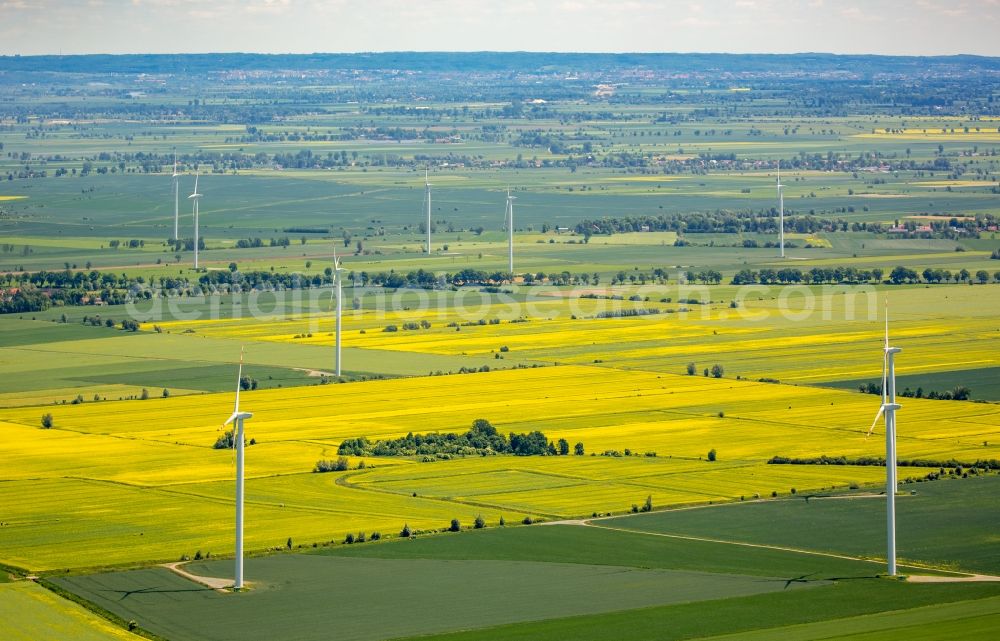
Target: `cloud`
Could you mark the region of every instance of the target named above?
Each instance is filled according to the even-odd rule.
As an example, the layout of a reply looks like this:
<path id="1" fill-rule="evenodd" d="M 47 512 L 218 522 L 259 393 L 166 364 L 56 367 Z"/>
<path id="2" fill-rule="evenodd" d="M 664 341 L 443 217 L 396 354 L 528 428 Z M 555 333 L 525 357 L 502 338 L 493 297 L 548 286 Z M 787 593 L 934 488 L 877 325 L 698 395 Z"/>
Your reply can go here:
<path id="1" fill-rule="evenodd" d="M 0 54 L 50 53 L 55 51 L 133 53 L 228 51 L 290 52 L 428 50 L 684 51 L 776 52 L 815 51 L 914 54 L 967 53 L 1000 56 L 1000 39 L 995 36 L 1000 0 L 862 0 L 782 2 L 778 0 L 733 0 L 725 5 L 697 0 L 345 0 L 0 0 Z M 878 25 L 891 21 L 893 28 L 878 32 Z"/>
<path id="2" fill-rule="evenodd" d="M 251 13 L 269 14 L 273 15 L 287 12 L 292 9 L 291 0 L 258 0 L 254 2 L 245 2 L 244 11 Z"/>

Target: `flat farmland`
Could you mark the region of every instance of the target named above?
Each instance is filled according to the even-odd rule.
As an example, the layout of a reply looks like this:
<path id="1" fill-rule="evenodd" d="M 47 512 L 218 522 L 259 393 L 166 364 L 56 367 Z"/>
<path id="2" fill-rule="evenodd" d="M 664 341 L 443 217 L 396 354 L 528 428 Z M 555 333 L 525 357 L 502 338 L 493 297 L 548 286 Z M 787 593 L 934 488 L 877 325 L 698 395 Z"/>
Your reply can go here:
<path id="1" fill-rule="evenodd" d="M 468 527 L 480 513 L 489 523 L 518 522 L 524 514 L 557 518 L 626 511 L 650 496 L 657 507 L 765 496 L 880 482 L 880 468 L 764 466 L 770 456 L 879 455 L 880 439 L 863 439 L 875 405 L 873 397 L 832 390 L 625 370 L 600 385 L 592 384 L 599 367 L 560 366 L 531 369 L 244 392 L 242 405 L 255 413 L 246 431 L 258 443 L 248 448 L 248 544 L 253 550 L 281 546 L 289 536 L 296 545 L 339 541 L 348 533 L 379 531 L 394 536 L 405 522 L 415 529 L 444 529 L 453 517 Z M 54 428 L 41 429 L 39 408 L 10 408 L 0 412 L 3 457 L 11 462 L 0 485 L 0 505 L 11 518 L 0 531 L 4 562 L 36 569 L 109 565 L 152 558 L 166 560 L 199 550 L 217 552 L 230 546 L 232 451 L 211 449 L 221 421 L 232 410 L 230 393 L 111 403 L 88 403 L 52 408 Z M 431 463 L 369 458 L 366 469 L 340 474 L 310 474 L 316 460 L 335 458 L 338 442 L 350 437 L 387 438 L 414 432 L 466 430 L 474 418 L 487 418 L 502 431 L 543 430 L 551 438 L 585 443 L 587 454 L 629 448 L 637 455 L 656 451 L 656 456 L 479 457 Z M 899 443 L 900 458 L 989 458 L 998 440 L 996 405 L 907 399 Z M 705 461 L 710 447 L 719 453 L 716 462 Z M 903 468 L 901 478 L 922 472 Z"/>

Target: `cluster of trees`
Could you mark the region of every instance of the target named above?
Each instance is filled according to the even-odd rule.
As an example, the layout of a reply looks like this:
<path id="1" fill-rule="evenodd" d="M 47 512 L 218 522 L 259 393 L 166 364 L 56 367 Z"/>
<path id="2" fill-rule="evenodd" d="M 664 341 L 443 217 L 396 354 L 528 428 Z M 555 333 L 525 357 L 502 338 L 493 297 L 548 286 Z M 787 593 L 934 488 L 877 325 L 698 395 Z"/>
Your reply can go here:
<path id="1" fill-rule="evenodd" d="M 348 544 L 363 543 L 367 540 L 374 541 L 379 541 L 382 537 L 380 532 L 374 530 L 369 537 L 363 532 L 359 532 L 356 536 L 352 533 L 348 533 L 345 538 L 344 543 Z"/>
<path id="2" fill-rule="evenodd" d="M 671 231 L 680 233 L 777 233 L 780 217 L 776 207 L 763 209 L 729 210 L 718 209 L 714 211 L 660 214 L 655 216 L 644 215 L 617 217 L 603 217 L 599 219 L 584 219 L 575 226 L 576 233 L 586 236 L 648 231 Z M 812 233 L 823 231 L 846 231 L 849 227 L 848 220 L 841 219 L 818 218 L 812 215 L 796 216 L 793 210 L 785 209 L 785 230 L 789 232 Z"/>
<path id="3" fill-rule="evenodd" d="M 574 231 L 588 239 L 592 235 L 652 231 L 673 231 L 679 234 L 690 233 L 754 233 L 777 234 L 780 223 L 779 211 L 772 206 L 757 209 L 724 210 L 646 215 L 584 219 L 574 227 Z M 850 222 L 843 218 L 818 217 L 812 210 L 802 216 L 793 209 L 785 208 L 785 231 L 799 233 L 836 232 L 868 232 L 876 234 L 902 233 L 891 230 L 905 229 L 907 235 L 954 238 L 962 236 L 974 236 L 999 224 L 1000 218 L 992 214 L 978 214 L 973 217 L 928 221 L 929 231 L 917 233 L 918 225 L 914 220 L 896 221 L 894 225 L 872 222 Z M 742 242 L 743 247 L 758 247 L 757 241 L 750 239 Z M 855 207 L 850 206 L 836 210 L 853 214 Z M 764 246 L 775 246 L 774 241 L 767 241 Z M 686 244 L 682 241 L 676 244 L 681 246 Z M 795 245 L 788 241 L 786 247 Z"/>
<path id="4" fill-rule="evenodd" d="M 724 367 L 720 364 L 715 364 L 710 368 L 704 368 L 703 373 L 703 377 L 709 377 L 710 375 L 714 378 L 721 378 L 724 374 Z M 692 376 L 696 375 L 697 371 L 697 365 L 693 362 L 689 362 L 686 367 L 686 371 L 687 375 Z"/>
<path id="5" fill-rule="evenodd" d="M 30 291 L 20 290 L 9 296 L 0 296 L 0 313 L 21 313 L 43 311 L 51 307 L 52 303 L 50 297 L 39 291 Z"/>
<path id="6" fill-rule="evenodd" d="M 600 311 L 596 313 L 595 318 L 612 318 L 635 317 L 662 313 L 659 308 L 651 308 L 647 309 L 639 308 L 630 308 L 626 309 Z"/>
<path id="7" fill-rule="evenodd" d="M 345 456 L 340 456 L 335 460 L 320 460 L 314 465 L 313 473 L 321 473 L 345 471 L 349 470 L 349 459 Z M 357 469 L 365 469 L 364 461 L 360 461 Z"/>
<path id="8" fill-rule="evenodd" d="M 408 434 L 403 438 L 371 441 L 364 437 L 345 439 L 338 448 L 338 454 L 358 456 L 402 456 L 425 455 L 484 455 L 509 454 L 522 456 L 537 455 L 569 455 L 570 444 L 563 438 L 557 442 L 549 441 L 542 432 L 500 434 L 485 418 L 473 421 L 471 429 L 464 434 L 452 433 Z M 582 455 L 584 451 L 583 443 L 577 443 L 574 454 Z"/>
<path id="9" fill-rule="evenodd" d="M 881 282 L 883 270 L 877 268 L 870 270 L 860 270 L 851 266 L 828 268 L 817 267 L 804 272 L 797 268 L 789 268 L 775 269 L 767 268 L 759 270 L 742 269 L 735 274 L 731 282 L 736 285 L 758 284 L 839 283 Z"/>
<path id="10" fill-rule="evenodd" d="M 236 244 L 236 247 L 241 249 L 252 248 L 259 248 L 265 246 L 264 239 L 255 237 L 244 239 L 239 239 Z M 269 238 L 266 244 L 267 247 L 287 247 L 291 245 L 291 239 L 287 236 Z M 304 244 L 305 240 L 301 238 L 301 243 Z"/>
<path id="11" fill-rule="evenodd" d="M 93 270 L 88 272 L 67 270 L 61 271 L 51 271 L 25 272 L 18 274 L 7 273 L 0 277 L 0 283 L 16 291 L 9 294 L 0 289 L 0 313 L 22 313 L 43 311 L 55 305 L 112 304 L 122 304 L 137 296 L 150 297 L 150 293 L 142 290 L 146 281 L 142 276 L 132 277 L 100 272 Z"/>
<path id="12" fill-rule="evenodd" d="M 499 291 L 492 288 L 499 284 L 510 282 L 511 274 L 499 271 L 490 272 L 468 268 L 455 273 L 438 274 L 422 269 L 405 272 L 380 272 L 372 273 L 365 271 L 349 274 L 347 279 L 356 279 L 361 286 L 379 286 L 389 288 L 412 288 L 435 289 L 464 286 L 483 286 L 485 291 Z M 568 271 L 550 273 L 540 272 L 523 274 L 524 284 L 529 285 L 547 283 L 553 285 L 599 284 L 599 275 L 590 273 L 574 274 Z"/>
<path id="13" fill-rule="evenodd" d="M 233 449 L 235 446 L 235 439 L 234 430 L 228 430 L 218 437 L 213 445 L 213 449 Z M 244 436 L 244 445 L 255 445 L 257 441 L 253 438 L 247 440 Z"/>
<path id="14" fill-rule="evenodd" d="M 958 400 L 963 401 L 970 400 L 972 394 L 971 389 L 966 386 L 959 385 L 949 391 L 939 392 L 932 390 L 925 393 L 922 387 L 918 386 L 916 390 L 912 390 L 907 386 L 900 394 L 900 396 L 911 398 L 923 398 L 939 400 Z M 858 386 L 859 392 L 877 395 L 882 395 L 882 388 L 881 383 L 866 383 Z"/>

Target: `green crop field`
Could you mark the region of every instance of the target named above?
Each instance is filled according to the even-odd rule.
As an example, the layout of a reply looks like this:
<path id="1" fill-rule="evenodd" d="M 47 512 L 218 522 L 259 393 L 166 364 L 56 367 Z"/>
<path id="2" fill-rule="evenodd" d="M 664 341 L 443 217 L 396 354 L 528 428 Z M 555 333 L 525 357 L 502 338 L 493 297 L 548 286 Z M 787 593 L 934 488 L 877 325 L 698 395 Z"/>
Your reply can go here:
<path id="1" fill-rule="evenodd" d="M 205 638 L 237 639 L 264 632 L 260 620 L 272 634 L 300 639 L 325 639 L 333 631 L 338 638 L 365 641 L 551 618 L 553 612 L 580 615 L 662 604 L 750 595 L 783 590 L 783 580 L 763 581 L 756 577 L 669 570 L 645 570 L 617 566 L 507 561 L 463 561 L 322 557 L 291 555 L 249 561 L 247 571 L 254 576 L 254 590 L 239 599 L 207 589 L 191 588 L 190 582 L 162 569 L 56 579 L 56 583 L 125 618 L 143 622 L 144 628 L 171 639 L 192 640 Z M 228 570 L 228 564 L 217 562 L 191 566 L 194 571 L 211 573 Z M 349 591 L 350 598 L 330 599 L 331 592 Z M 356 616 L 362 603 L 368 615 Z"/>
<path id="2" fill-rule="evenodd" d="M 738 507 L 738 520 L 729 520 L 735 512 L 730 508 L 674 511 L 625 519 L 601 520 L 599 525 L 676 535 L 716 538 L 752 543 L 764 543 L 875 558 L 883 552 L 885 498 L 814 498 L 807 500 L 762 503 Z M 1000 485 L 1000 476 L 903 485 L 907 491 L 899 497 L 897 510 L 897 552 L 900 559 L 926 564 L 988 574 L 1000 572 L 1000 555 L 993 543 L 997 523 L 996 513 L 975 507 L 989 503 Z M 952 512 L 964 514 L 956 532 L 955 522 L 946 516 Z M 775 527 L 781 523 L 795 523 L 795 527 Z"/>
<path id="3" fill-rule="evenodd" d="M 248 561 L 252 590 L 238 598 L 195 586 L 161 569 L 57 578 L 55 583 L 124 618 L 135 619 L 146 629 L 171 638 L 241 638 L 255 619 L 248 612 L 265 618 L 269 626 L 304 639 L 319 638 L 329 629 L 348 639 L 376 639 L 478 628 L 482 631 L 446 634 L 443 638 L 559 638 L 560 634 L 604 639 L 615 630 L 620 638 L 647 638 L 649 631 L 669 621 L 664 639 L 698 638 L 754 630 L 779 634 L 774 638 L 814 639 L 821 621 L 847 635 L 920 625 L 939 631 L 956 621 L 970 619 L 969 625 L 990 625 L 997 615 L 998 587 L 972 584 L 905 585 L 876 578 L 881 564 L 777 549 L 657 536 L 641 531 L 565 525 L 494 529 L 387 543 L 371 543 L 320 549 L 318 555 L 281 555 Z M 188 569 L 202 575 L 225 576 L 229 569 L 227 561 L 191 563 Z M 931 523 L 928 538 L 951 533 L 950 523 Z M 781 543 L 783 528 L 772 518 L 769 541 Z M 869 520 L 867 513 L 840 521 L 848 529 Z M 351 599 L 328 600 L 329 594 L 349 585 Z M 644 515 L 611 521 L 643 528 Z M 377 617 L 351 616 L 361 602 Z M 894 602 L 894 614 L 876 614 Z M 949 506 L 942 511 L 957 515 L 963 508 Z M 721 509 L 748 512 L 750 505 Z M 441 611 L 454 612 L 454 616 L 439 617 Z"/>

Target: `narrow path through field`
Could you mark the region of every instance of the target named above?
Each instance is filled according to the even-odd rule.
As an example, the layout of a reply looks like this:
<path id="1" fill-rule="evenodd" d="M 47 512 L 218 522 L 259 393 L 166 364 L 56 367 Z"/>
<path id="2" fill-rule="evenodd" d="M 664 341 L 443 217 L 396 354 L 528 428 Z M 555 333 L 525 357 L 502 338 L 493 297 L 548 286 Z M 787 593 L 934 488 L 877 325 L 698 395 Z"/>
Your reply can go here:
<path id="1" fill-rule="evenodd" d="M 907 581 L 913 583 L 947 583 L 970 582 L 1000 582 L 1000 576 L 996 576 L 976 574 L 961 576 L 942 576 L 920 575 L 912 575 L 907 577 Z"/>
<path id="2" fill-rule="evenodd" d="M 219 591 L 225 591 L 233 585 L 232 579 L 226 579 L 196 575 L 186 571 L 181 567 L 185 562 L 173 562 L 164 564 L 162 566 L 184 578 Z"/>

